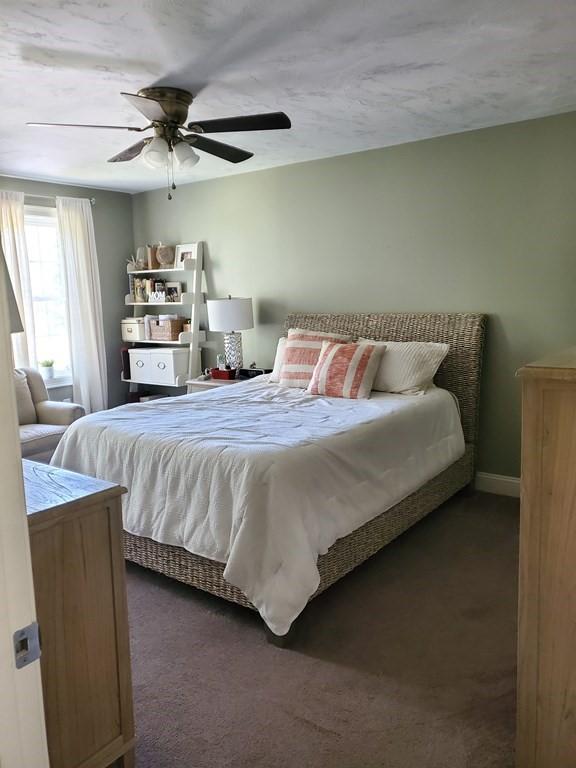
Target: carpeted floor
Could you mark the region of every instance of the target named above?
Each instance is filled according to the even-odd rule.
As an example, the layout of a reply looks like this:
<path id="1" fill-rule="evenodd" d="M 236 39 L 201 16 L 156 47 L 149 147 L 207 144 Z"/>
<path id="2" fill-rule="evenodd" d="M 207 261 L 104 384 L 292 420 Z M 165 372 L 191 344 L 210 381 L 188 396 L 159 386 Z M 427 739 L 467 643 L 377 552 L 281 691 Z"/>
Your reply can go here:
<path id="1" fill-rule="evenodd" d="M 258 615 L 131 565 L 128 570 L 138 768 L 513 768 L 518 505 L 515 500 L 478 493 L 453 499 L 312 603 L 303 614 L 293 648 L 283 649 L 268 645 Z"/>

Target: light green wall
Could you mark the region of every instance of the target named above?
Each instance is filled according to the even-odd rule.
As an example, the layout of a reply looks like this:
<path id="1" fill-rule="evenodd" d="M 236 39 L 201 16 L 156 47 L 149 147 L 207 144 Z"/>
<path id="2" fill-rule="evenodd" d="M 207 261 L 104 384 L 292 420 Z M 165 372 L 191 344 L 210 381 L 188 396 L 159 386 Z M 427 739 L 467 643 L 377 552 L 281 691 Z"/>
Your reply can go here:
<path id="1" fill-rule="evenodd" d="M 125 315 L 124 297 L 127 292 L 126 277 L 126 259 L 132 251 L 132 202 L 129 194 L 80 187 L 23 180 L 0 176 L 0 189 L 22 191 L 27 195 L 59 195 L 63 196 L 96 198 L 96 205 L 92 208 L 98 256 L 104 319 L 104 328 L 107 352 L 109 399 L 110 407 L 126 401 L 126 385 L 120 383 L 120 321 Z M 50 204 L 48 200 L 31 200 L 32 204 Z"/>
<path id="2" fill-rule="evenodd" d="M 169 203 L 163 190 L 135 195 L 133 208 L 135 244 L 161 240 L 174 243 L 204 239 L 208 247 L 208 288 L 211 296 L 231 294 L 254 297 L 257 310 L 257 329 L 244 332 L 245 359 L 270 365 L 284 315 L 290 310 L 349 311 L 435 310 L 487 312 L 490 316 L 483 387 L 479 469 L 512 476 L 519 474 L 519 385 L 513 373 L 524 362 L 576 341 L 576 113 L 565 115 L 189 185 L 179 188 Z"/>

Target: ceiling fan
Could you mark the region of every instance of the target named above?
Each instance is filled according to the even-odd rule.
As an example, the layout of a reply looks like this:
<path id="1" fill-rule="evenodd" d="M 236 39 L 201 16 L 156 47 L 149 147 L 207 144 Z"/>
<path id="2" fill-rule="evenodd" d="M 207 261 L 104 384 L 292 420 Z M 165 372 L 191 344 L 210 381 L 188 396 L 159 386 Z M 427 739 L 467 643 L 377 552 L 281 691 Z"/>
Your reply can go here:
<path id="1" fill-rule="evenodd" d="M 153 129 L 155 135 L 144 138 L 111 158 L 107 162 L 127 162 L 140 155 L 149 166 L 156 168 L 167 167 L 172 189 L 175 189 L 173 169 L 174 156 L 179 167 L 186 169 L 193 167 L 199 159 L 194 150 L 199 150 L 233 163 L 239 163 L 249 159 L 254 154 L 240 148 L 206 137 L 205 133 L 211 133 L 287 129 L 291 127 L 291 121 L 284 112 L 278 112 L 187 122 L 188 111 L 194 96 L 187 90 L 169 87 L 150 87 L 139 90 L 137 94 L 121 93 L 150 123 L 142 127 L 29 122 L 27 126 L 95 128 L 141 132 Z"/>

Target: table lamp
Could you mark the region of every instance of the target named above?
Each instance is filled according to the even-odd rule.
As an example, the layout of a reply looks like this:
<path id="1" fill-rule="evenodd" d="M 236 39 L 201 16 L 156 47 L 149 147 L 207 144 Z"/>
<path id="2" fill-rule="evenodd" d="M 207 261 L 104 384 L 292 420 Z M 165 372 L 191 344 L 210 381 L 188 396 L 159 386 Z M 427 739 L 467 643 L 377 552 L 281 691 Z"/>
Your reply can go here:
<path id="1" fill-rule="evenodd" d="M 6 287 L 7 298 L 8 302 L 9 324 L 10 333 L 20 333 L 24 330 L 21 318 L 16 301 L 10 277 L 2 248 L 0 243 L 0 261 L 2 265 L 2 270 L 4 274 L 4 280 Z"/>
<path id="2" fill-rule="evenodd" d="M 229 298 L 207 300 L 207 307 L 209 330 L 224 333 L 224 343 L 226 363 L 233 369 L 238 369 L 243 365 L 242 354 L 242 336 L 238 331 L 254 328 L 252 304 L 252 299 L 227 296 Z"/>

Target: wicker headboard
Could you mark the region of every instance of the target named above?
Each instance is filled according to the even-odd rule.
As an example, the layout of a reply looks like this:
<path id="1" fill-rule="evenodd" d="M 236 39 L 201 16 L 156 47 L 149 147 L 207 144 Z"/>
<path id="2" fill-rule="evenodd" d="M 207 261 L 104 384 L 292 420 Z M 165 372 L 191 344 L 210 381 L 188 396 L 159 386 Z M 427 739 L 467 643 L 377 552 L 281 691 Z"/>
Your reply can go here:
<path id="1" fill-rule="evenodd" d="M 297 327 L 311 330 L 328 331 L 340 331 L 355 337 L 362 336 L 376 340 L 407 341 L 412 340 L 450 343 L 450 350 L 435 379 L 437 385 L 453 392 L 459 401 L 464 435 L 467 443 L 476 443 L 478 430 L 479 398 L 483 348 L 485 332 L 486 316 L 478 313 L 415 313 L 331 314 L 295 313 L 287 316 L 284 328 Z"/>

